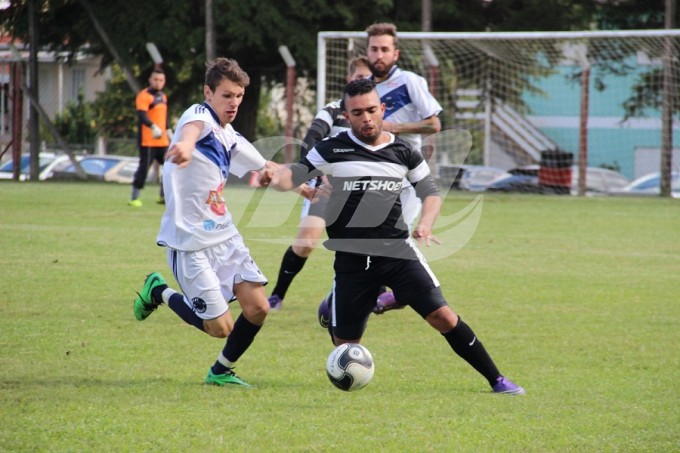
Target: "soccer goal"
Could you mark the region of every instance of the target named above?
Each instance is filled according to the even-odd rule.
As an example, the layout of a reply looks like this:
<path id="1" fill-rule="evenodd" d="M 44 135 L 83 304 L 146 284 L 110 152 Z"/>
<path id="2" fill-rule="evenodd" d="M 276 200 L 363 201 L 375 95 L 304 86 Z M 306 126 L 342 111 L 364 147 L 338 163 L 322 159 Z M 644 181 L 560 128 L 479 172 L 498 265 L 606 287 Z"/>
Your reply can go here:
<path id="1" fill-rule="evenodd" d="M 662 157 L 671 154 L 673 170 L 680 171 L 680 143 L 678 118 L 680 82 L 676 61 L 680 48 L 680 30 L 647 30 L 641 31 L 591 32 L 464 33 L 399 32 L 399 67 L 418 73 L 428 81 L 430 90 L 444 108 L 440 116 L 444 130 L 466 130 L 473 136 L 471 149 L 448 144 L 446 137 L 436 141 L 435 152 L 430 163 L 438 176 L 449 166 L 486 165 L 509 170 L 524 166 L 528 173 L 547 167 L 568 168 L 570 176 L 587 167 L 615 170 L 629 180 L 660 170 Z M 318 36 L 317 108 L 341 96 L 349 59 L 366 51 L 366 32 L 321 32 Z M 622 185 L 620 180 L 600 181 L 588 171 L 588 189 L 609 191 L 612 185 Z M 563 181 L 567 173 L 556 170 L 556 176 Z M 662 118 L 672 118 L 664 129 Z"/>

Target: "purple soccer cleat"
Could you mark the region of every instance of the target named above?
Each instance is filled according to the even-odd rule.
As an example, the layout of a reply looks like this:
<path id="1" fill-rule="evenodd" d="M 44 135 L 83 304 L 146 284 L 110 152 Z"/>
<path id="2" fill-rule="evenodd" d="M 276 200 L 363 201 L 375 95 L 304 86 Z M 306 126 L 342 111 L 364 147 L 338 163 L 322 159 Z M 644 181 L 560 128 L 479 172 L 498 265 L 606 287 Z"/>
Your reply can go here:
<path id="1" fill-rule="evenodd" d="M 270 310 L 276 311 L 281 309 L 282 308 L 283 300 L 277 295 L 273 294 L 273 295 L 268 298 L 268 299 L 270 306 Z"/>
<path id="2" fill-rule="evenodd" d="M 492 388 L 494 393 L 506 394 L 515 395 L 523 395 L 526 393 L 524 389 L 503 376 L 500 376 L 497 380 L 496 384 Z"/>
<path id="3" fill-rule="evenodd" d="M 333 293 L 329 293 L 321 302 L 318 308 L 318 316 L 319 324 L 324 328 L 328 328 L 330 321 L 330 301 Z"/>
<path id="4" fill-rule="evenodd" d="M 396 309 L 400 309 L 404 308 L 404 305 L 398 303 L 394 297 L 394 293 L 390 291 L 387 291 L 380 294 L 377 299 L 376 304 L 373 309 L 373 313 L 378 314 L 378 315 L 390 310 Z"/>

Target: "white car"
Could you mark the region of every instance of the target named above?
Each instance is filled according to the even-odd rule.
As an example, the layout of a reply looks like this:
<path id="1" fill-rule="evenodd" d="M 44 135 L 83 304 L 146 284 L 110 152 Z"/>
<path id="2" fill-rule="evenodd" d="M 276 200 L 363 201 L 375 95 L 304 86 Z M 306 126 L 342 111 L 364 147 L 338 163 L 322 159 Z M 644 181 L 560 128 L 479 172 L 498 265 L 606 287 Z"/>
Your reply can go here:
<path id="1" fill-rule="evenodd" d="M 475 165 L 466 165 L 442 164 L 437 167 L 437 174 L 436 178 L 441 186 L 448 186 L 454 189 L 464 190 L 477 192 L 486 190 L 492 184 L 497 181 L 506 177 L 511 176 L 508 172 L 502 169 L 494 167 Z"/>
<path id="2" fill-rule="evenodd" d="M 72 163 L 66 154 L 44 153 L 39 154 L 39 180 L 46 180 L 51 178 L 55 171 L 60 171 Z M 22 154 L 19 166 L 20 168 L 19 181 L 25 181 L 29 180 L 30 166 L 30 154 L 26 153 Z M 0 165 L 0 179 L 12 179 L 13 175 L 13 160 L 11 159 Z M 80 159 L 82 156 L 76 156 L 76 159 Z"/>
<path id="3" fill-rule="evenodd" d="M 633 181 L 618 192 L 617 195 L 656 196 L 660 195 L 660 173 L 653 173 L 641 177 Z M 680 198 L 680 171 L 673 171 L 671 174 L 671 196 L 674 198 Z"/>
<path id="4" fill-rule="evenodd" d="M 132 183 L 134 176 L 139 164 L 139 158 L 137 157 L 114 155 L 89 155 L 83 157 L 78 161 L 87 175 L 88 179 L 93 180 L 126 184 Z M 73 164 L 66 166 L 54 174 L 54 179 L 63 180 L 80 180 L 76 173 Z M 147 176 L 147 181 L 149 183 L 158 181 L 159 175 L 154 171 L 152 166 Z"/>

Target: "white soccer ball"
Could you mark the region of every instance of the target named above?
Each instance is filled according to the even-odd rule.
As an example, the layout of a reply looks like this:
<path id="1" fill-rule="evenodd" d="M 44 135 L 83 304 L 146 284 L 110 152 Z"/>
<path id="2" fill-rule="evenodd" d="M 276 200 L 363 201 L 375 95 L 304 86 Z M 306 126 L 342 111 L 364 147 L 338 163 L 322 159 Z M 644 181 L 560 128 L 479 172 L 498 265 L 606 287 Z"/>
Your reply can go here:
<path id="1" fill-rule="evenodd" d="M 366 386 L 372 379 L 374 372 L 374 364 L 372 356 L 368 349 L 361 345 L 356 343 L 345 343 L 335 348 L 328 357 L 326 368 L 328 378 L 336 387 L 344 391 L 353 391 L 358 390 Z"/>

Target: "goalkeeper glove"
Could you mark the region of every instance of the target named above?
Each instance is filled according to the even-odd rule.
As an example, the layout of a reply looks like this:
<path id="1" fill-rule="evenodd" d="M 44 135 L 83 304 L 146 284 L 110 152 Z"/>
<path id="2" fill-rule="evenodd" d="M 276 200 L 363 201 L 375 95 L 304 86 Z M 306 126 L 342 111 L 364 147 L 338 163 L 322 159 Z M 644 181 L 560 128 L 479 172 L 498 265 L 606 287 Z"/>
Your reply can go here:
<path id="1" fill-rule="evenodd" d="M 151 127 L 152 131 L 152 135 L 154 139 L 162 138 L 161 137 L 162 135 L 162 131 L 160 127 L 154 124 L 153 123 Z"/>

